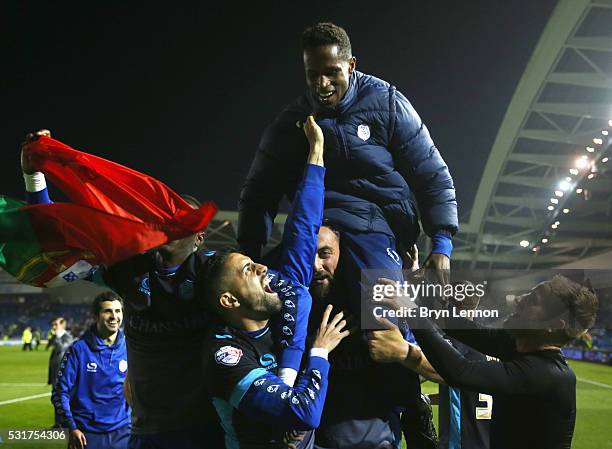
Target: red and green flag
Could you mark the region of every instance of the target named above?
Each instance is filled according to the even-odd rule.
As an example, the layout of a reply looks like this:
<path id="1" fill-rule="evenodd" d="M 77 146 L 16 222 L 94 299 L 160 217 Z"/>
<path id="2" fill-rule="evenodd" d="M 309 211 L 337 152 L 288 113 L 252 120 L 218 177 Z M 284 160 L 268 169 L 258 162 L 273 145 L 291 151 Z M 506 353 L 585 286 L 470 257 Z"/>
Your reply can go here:
<path id="1" fill-rule="evenodd" d="M 24 283 L 37 286 L 55 286 L 78 279 L 99 264 L 112 264 L 173 240 L 184 238 L 205 229 L 218 209 L 211 201 L 195 209 L 163 183 L 149 176 L 102 158 L 75 150 L 56 140 L 44 136 L 26 146 L 24 150 L 36 168 L 44 173 L 48 181 L 59 188 L 72 202 L 35 205 L 27 205 L 23 202 L 0 196 L 0 267 Z"/>

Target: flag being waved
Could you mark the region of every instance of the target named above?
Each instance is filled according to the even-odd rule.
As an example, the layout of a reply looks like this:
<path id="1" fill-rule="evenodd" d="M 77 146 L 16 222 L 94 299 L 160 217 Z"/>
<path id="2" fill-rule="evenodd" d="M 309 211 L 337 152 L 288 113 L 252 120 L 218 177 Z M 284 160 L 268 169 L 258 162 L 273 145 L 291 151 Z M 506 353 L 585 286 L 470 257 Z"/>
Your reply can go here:
<path id="1" fill-rule="evenodd" d="M 211 201 L 195 210 L 176 193 L 160 181 L 116 163 L 74 149 L 49 137 L 43 136 L 26 145 L 23 150 L 36 168 L 44 173 L 47 179 L 63 192 L 72 202 L 35 205 L 27 205 L 23 202 L 0 196 L 0 267 L 24 283 L 41 287 L 57 286 L 81 278 L 99 264 L 112 264 L 173 240 L 180 239 L 204 230 L 218 209 Z"/>

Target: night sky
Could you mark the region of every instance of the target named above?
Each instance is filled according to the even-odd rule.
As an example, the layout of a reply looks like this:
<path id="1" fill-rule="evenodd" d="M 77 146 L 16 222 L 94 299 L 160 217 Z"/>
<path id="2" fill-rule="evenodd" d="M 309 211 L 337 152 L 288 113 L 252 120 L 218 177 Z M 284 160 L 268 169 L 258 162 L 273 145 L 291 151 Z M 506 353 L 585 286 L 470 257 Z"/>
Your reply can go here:
<path id="1" fill-rule="evenodd" d="M 249 7 L 235 1 L 213 6 L 204 3 L 165 2 L 162 6 L 131 2 L 83 2 L 70 8 L 55 2 L 5 2 L 0 20 L 2 45 L 1 104 L 3 115 L 1 130 L 0 193 L 21 198 L 23 190 L 18 162 L 18 146 L 26 132 L 43 127 L 51 129 L 53 136 L 74 147 L 115 161 L 159 178 L 179 192 L 215 200 L 222 209 L 235 210 L 239 191 L 264 128 L 286 105 L 305 90 L 300 43 L 302 28 L 321 20 L 330 20 L 347 28 L 359 69 L 393 83 L 407 96 L 427 124 L 455 179 L 462 220 L 467 218 L 486 160 L 509 102 L 554 5 L 555 0 L 403 1 L 253 2 Z"/>

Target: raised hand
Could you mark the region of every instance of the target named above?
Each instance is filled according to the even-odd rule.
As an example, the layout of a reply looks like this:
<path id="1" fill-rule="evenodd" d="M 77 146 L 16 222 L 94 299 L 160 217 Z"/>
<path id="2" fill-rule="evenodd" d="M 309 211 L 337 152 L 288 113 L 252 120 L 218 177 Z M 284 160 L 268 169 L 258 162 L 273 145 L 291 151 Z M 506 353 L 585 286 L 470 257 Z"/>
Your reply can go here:
<path id="1" fill-rule="evenodd" d="M 26 174 L 31 174 L 37 171 L 31 158 L 25 149 L 26 145 L 36 140 L 42 136 L 51 137 L 51 132 L 46 129 L 42 129 L 35 132 L 29 133 L 26 136 L 24 141 L 21 146 L 21 157 L 20 155 L 22 172 Z"/>
<path id="2" fill-rule="evenodd" d="M 324 137 L 321 129 L 315 121 L 313 116 L 311 115 L 306 118 L 303 128 L 310 145 L 310 151 L 308 159 L 308 163 L 324 166 L 323 165 Z"/>
<path id="3" fill-rule="evenodd" d="M 347 323 L 343 318 L 343 311 L 337 314 L 329 321 L 330 314 L 333 308 L 332 305 L 328 305 L 324 311 L 321 323 L 313 343 L 313 348 L 321 348 L 325 349 L 329 352 L 336 348 L 340 341 L 349 335 L 349 330 L 342 330 L 346 327 Z"/>

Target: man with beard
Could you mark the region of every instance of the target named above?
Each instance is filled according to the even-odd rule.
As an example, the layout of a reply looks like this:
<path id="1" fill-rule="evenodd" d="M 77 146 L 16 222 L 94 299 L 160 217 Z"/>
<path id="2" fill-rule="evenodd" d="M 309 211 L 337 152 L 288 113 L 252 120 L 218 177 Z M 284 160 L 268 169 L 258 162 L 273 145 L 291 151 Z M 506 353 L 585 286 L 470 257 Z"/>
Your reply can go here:
<path id="1" fill-rule="evenodd" d="M 383 386 L 389 380 L 389 370 L 398 370 L 399 367 L 374 362 L 368 353 L 368 346 L 362 334 L 358 333 L 350 336 L 342 342 L 330 358 L 331 365 L 328 395 L 320 426 L 316 433 L 316 448 L 321 449 L 340 447 L 346 448 L 379 449 L 393 447 L 401 437 L 395 434 L 391 422 L 395 417 L 395 409 L 396 403 L 393 399 L 393 391 L 382 392 Z M 330 304 L 341 307 L 345 306 L 338 298 L 343 298 L 342 285 L 334 280 L 341 257 L 340 241 L 342 236 L 329 222 L 325 222 L 319 233 L 314 276 L 309 290 L 313 298 L 313 311 L 311 315 L 311 330 L 308 335 L 313 335 L 323 310 Z M 430 437 L 421 432 L 418 426 L 412 426 L 407 437 L 408 447 L 431 447 L 431 441 L 424 441 Z M 442 381 L 424 357 L 419 366 L 413 367 L 418 373 L 435 382 Z M 364 388 L 366 385 L 376 385 L 376 388 Z M 408 374 L 404 368 L 398 374 Z M 419 409 L 417 404 L 411 411 Z M 409 420 L 419 422 L 418 418 Z"/>
<path id="2" fill-rule="evenodd" d="M 314 113 L 325 136 L 326 162 L 329 172 L 326 183 L 324 216 L 342 230 L 343 275 L 347 290 L 348 310 L 360 317 L 365 328 L 373 328 L 376 324 L 369 313 L 362 313 L 361 299 L 377 279 L 370 278 L 368 270 L 384 270 L 386 276 L 403 282 L 401 260 L 396 251 L 396 242 L 409 249 L 416 241 L 420 230 L 418 214 L 425 231 L 432 239 L 432 250 L 424 267 L 434 269 L 441 280 L 445 279 L 450 268 L 451 238 L 458 228 L 456 199 L 452 178 L 425 125 L 408 100 L 392 85 L 375 77 L 357 71 L 349 37 L 344 29 L 332 23 L 319 23 L 306 29 L 302 35 L 303 59 L 308 91 L 290 104 L 266 130 L 262 138 L 240 196 L 238 241 L 244 253 L 256 259 L 269 238 L 280 200 L 284 195 L 292 199 L 299 181 L 306 151 L 306 142 L 299 128 L 307 116 Z M 416 374 L 411 381 L 401 384 L 404 391 L 394 393 L 406 407 L 420 399 L 420 385 Z M 415 342 L 409 330 L 405 330 L 406 339 Z"/>
<path id="3" fill-rule="evenodd" d="M 269 324 L 270 319 L 281 311 L 293 309 L 310 310 L 311 297 L 308 292 L 323 207 L 323 179 L 324 175 L 322 135 L 312 116 L 308 118 L 304 131 L 309 141 L 310 148 L 303 180 L 298 189 L 284 229 L 277 270 L 269 273 L 267 267 L 238 252 L 230 251 L 215 255 L 204 268 L 198 282 L 203 299 L 221 321 L 207 340 L 204 355 L 205 374 L 213 400 L 226 434 L 226 448 L 298 447 L 311 448 L 314 442 L 313 433 L 308 431 L 318 426 L 327 390 L 328 354 L 348 333 L 344 328 L 346 324 L 341 311 L 330 321 L 331 306 L 326 309 L 301 375 L 288 382 L 277 375 L 278 357 L 291 348 L 275 344 Z M 295 331 L 285 335 L 306 335 L 307 316 L 292 318 L 296 322 Z M 292 315 L 289 311 L 281 315 Z"/>
<path id="4" fill-rule="evenodd" d="M 417 363 L 424 353 L 450 386 L 486 393 L 495 396 L 495 418 L 491 424 L 490 447 L 502 449 L 570 449 L 576 415 L 576 377 L 561 353 L 561 348 L 587 331 L 595 323 L 598 300 L 592 290 L 558 275 L 535 286 L 532 290 L 517 298 L 516 312 L 505 321 L 505 329 L 486 329 L 466 319 L 452 318 L 452 327 L 461 329 L 446 329 L 447 334 L 483 353 L 498 357 L 499 361 L 471 361 L 446 342 L 435 325 L 426 318 L 407 318 L 420 344 L 421 349 L 404 341 L 397 333 L 381 335 L 377 343 L 386 350 L 381 352 L 381 359 L 409 364 Z M 396 298 L 389 298 L 386 303 L 397 310 L 403 306 Z"/>
<path id="5" fill-rule="evenodd" d="M 257 259 L 270 234 L 280 199 L 285 195 L 292 199 L 301 176 L 301 169 L 306 153 L 306 142 L 299 128 L 307 116 L 314 113 L 325 136 L 327 176 L 324 215 L 342 230 L 344 270 L 351 293 L 351 308 L 354 314 L 360 310 L 361 288 L 355 274 L 360 270 L 387 270 L 387 276 L 401 280 L 401 261 L 395 250 L 397 242 L 410 249 L 416 241 L 420 228 L 413 196 L 417 199 L 422 225 L 433 241 L 432 251 L 425 263 L 425 267 L 434 269 L 441 278 L 450 268 L 451 238 L 458 228 L 455 192 L 451 176 L 426 127 L 408 100 L 389 83 L 356 70 L 356 59 L 353 55 L 350 40 L 344 29 L 332 23 L 317 23 L 302 33 L 303 60 L 308 92 L 290 104 L 265 131 L 242 190 L 239 205 L 238 241 L 244 253 Z"/>
<path id="6" fill-rule="evenodd" d="M 121 393 L 127 372 L 127 355 L 124 335 L 120 329 L 123 319 L 123 306 L 122 299 L 112 291 L 97 295 L 92 304 L 92 312 L 95 322 L 84 334 L 64 355 L 52 396 L 52 402 L 61 420 L 61 425 L 69 430 L 68 449 L 126 449 L 129 440 L 130 420 L 130 409 Z"/>
<path id="7" fill-rule="evenodd" d="M 125 333 L 130 369 L 128 379 L 133 405 L 129 449 L 167 448 L 200 449 L 206 441 L 213 448 L 222 445 L 222 431 L 206 390 L 201 362 L 198 356 L 202 350 L 203 340 L 209 327 L 209 322 L 194 294 L 194 284 L 197 272 L 213 253 L 203 247 L 204 235 L 203 231 L 172 242 L 108 267 L 101 266 L 86 279 L 99 284 L 108 286 L 125 300 Z M 37 171 L 23 151 L 21 161 L 29 204 L 51 203 L 43 173 Z M 26 136 L 26 143 L 43 135 L 51 137 L 47 129 Z M 200 204 L 194 197 L 183 196 L 194 209 Z"/>

